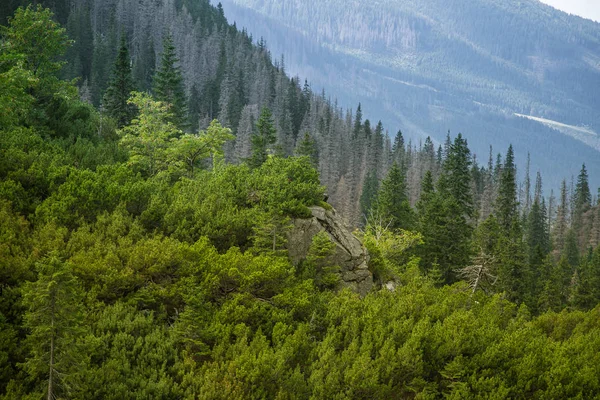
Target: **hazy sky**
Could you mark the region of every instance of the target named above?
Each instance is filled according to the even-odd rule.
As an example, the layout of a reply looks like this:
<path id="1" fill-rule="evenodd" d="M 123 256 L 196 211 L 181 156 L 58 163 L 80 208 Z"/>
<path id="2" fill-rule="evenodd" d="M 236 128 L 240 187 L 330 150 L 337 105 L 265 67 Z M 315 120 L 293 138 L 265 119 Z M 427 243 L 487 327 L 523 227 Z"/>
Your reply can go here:
<path id="1" fill-rule="evenodd" d="M 542 2 L 569 13 L 574 14 L 590 19 L 600 22 L 600 0 L 541 0 Z"/>

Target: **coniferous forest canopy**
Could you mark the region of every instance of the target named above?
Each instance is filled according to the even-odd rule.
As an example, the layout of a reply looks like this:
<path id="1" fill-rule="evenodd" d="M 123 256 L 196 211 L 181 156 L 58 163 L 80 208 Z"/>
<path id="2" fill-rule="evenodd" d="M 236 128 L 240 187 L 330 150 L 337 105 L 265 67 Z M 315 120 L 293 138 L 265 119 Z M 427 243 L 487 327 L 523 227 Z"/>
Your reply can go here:
<path id="1" fill-rule="evenodd" d="M 0 399 L 202 399 L 513 398 L 599 398 L 600 392 L 600 209 L 597 188 L 590 187 L 587 167 L 557 188 L 544 187 L 542 171 L 525 171 L 518 182 L 514 148 L 490 149 L 489 160 L 475 159 L 463 135 L 449 136 L 444 144 L 405 142 L 402 131 L 390 136 L 382 124 L 363 119 L 360 104 L 355 111 L 341 109 L 324 93 L 313 93 L 309 84 L 286 75 L 284 59 L 274 63 L 265 43 L 228 24 L 221 9 L 203 1 L 51 1 L 22 7 L 18 1 L 4 2 L 1 10 L 0 79 Z M 336 264 L 336 233 L 325 230 L 309 238 L 306 254 L 298 261 L 291 256 L 295 228 L 321 213 L 334 219 L 329 227 L 351 226 L 368 251 L 368 270 L 374 286 L 366 293 L 345 288 L 344 266 Z"/>

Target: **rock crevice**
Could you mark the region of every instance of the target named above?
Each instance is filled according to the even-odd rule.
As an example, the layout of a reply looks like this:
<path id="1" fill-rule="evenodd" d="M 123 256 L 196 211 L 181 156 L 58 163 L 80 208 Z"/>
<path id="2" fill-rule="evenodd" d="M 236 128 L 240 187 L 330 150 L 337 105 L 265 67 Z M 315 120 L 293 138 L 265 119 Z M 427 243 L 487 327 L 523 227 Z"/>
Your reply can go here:
<path id="1" fill-rule="evenodd" d="M 295 266 L 306 258 L 314 236 L 321 232 L 326 232 L 335 246 L 334 252 L 327 260 L 328 264 L 340 266 L 340 283 L 342 287 L 348 287 L 364 297 L 373 287 L 373 277 L 368 268 L 369 254 L 359 239 L 355 237 L 333 210 L 327 210 L 322 207 L 310 207 L 312 217 L 305 219 L 294 219 L 292 228 L 288 234 L 288 251 L 290 259 Z"/>

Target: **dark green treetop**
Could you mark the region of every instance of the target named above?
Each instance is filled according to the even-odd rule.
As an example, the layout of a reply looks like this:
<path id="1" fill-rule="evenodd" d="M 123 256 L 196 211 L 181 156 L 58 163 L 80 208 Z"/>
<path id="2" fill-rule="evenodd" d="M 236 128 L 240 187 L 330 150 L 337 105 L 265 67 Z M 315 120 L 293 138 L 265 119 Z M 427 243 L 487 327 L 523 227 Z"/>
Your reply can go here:
<path id="1" fill-rule="evenodd" d="M 131 63 L 125 35 L 123 34 L 121 39 L 121 43 L 116 61 L 114 66 L 113 75 L 103 99 L 103 105 L 109 115 L 115 119 L 119 128 L 129 124 L 135 115 L 136 111 L 135 105 L 128 103 L 132 91 L 135 91 L 131 70 Z"/>
<path id="2" fill-rule="evenodd" d="M 187 100 L 184 87 L 183 78 L 179 64 L 179 59 L 177 58 L 176 49 L 170 34 L 164 38 L 163 45 L 163 52 L 160 65 L 154 77 L 154 91 L 158 100 L 171 105 L 171 112 L 173 116 L 173 123 L 181 129 L 187 128 Z"/>

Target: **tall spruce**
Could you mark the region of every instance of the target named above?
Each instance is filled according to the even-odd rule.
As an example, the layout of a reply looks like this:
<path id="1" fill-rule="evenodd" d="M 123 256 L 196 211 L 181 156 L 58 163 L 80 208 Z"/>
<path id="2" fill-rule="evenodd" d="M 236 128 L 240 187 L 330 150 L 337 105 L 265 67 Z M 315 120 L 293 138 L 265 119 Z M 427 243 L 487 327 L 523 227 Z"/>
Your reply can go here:
<path id="1" fill-rule="evenodd" d="M 273 151 L 273 146 L 276 142 L 277 138 L 277 132 L 274 125 L 272 113 L 268 108 L 264 107 L 256 124 L 257 131 L 251 138 L 251 156 L 248 161 L 250 166 L 257 168 L 259 167 L 267 160 L 269 153 Z"/>
<path id="2" fill-rule="evenodd" d="M 573 202 L 573 228 L 577 230 L 581 228 L 583 221 L 583 214 L 591 207 L 592 199 L 587 171 L 585 164 L 584 163 L 578 176 L 575 188 Z"/>
<path id="3" fill-rule="evenodd" d="M 439 191 L 445 196 L 450 196 L 455 200 L 461 214 L 468 217 L 472 217 L 474 210 L 473 197 L 471 185 L 472 177 L 470 169 L 472 162 L 469 149 L 466 140 L 459 133 L 454 141 L 448 145 L 447 155 L 443 165 L 443 171 L 438 183 Z"/>
<path id="4" fill-rule="evenodd" d="M 410 229 L 413 225 L 413 213 L 409 203 L 407 190 L 406 173 L 404 168 L 399 167 L 397 163 L 394 163 L 391 168 L 386 178 L 382 181 L 378 196 L 377 205 L 377 211 L 379 216 L 390 222 L 391 229 Z"/>
<path id="5" fill-rule="evenodd" d="M 496 203 L 496 212 L 498 221 L 502 229 L 506 232 L 510 231 L 518 215 L 517 190 L 516 173 L 516 169 L 514 161 L 514 153 L 512 145 L 510 145 L 506 155 L 506 157 L 501 169 L 498 196 Z"/>
<path id="6" fill-rule="evenodd" d="M 54 254 L 37 264 L 38 278 L 35 282 L 27 282 L 23 288 L 23 304 L 26 309 L 24 320 L 25 326 L 28 330 L 27 343 L 31 352 L 24 365 L 25 370 L 33 377 L 43 379 L 45 388 L 45 397 L 49 400 L 64 397 L 76 376 L 78 353 L 75 345 L 81 334 L 82 320 L 82 297 L 79 291 L 79 285 L 69 265 L 63 264 Z"/>
<path id="7" fill-rule="evenodd" d="M 366 176 L 359 202 L 360 206 L 360 211 L 363 218 L 363 221 L 371 216 L 372 211 L 374 211 L 374 207 L 377 201 L 377 196 L 379 188 L 379 181 L 375 170 L 371 170 Z"/>
<path id="8" fill-rule="evenodd" d="M 107 113 L 115 119 L 119 128 L 129 124 L 134 117 L 136 112 L 135 106 L 128 102 L 131 92 L 135 90 L 131 70 L 131 62 L 127 45 L 125 34 L 122 34 L 120 49 L 115 63 L 112 78 L 103 98 L 103 106 Z"/>
<path id="9" fill-rule="evenodd" d="M 161 101 L 170 105 L 170 111 L 172 115 L 172 122 L 181 129 L 185 129 L 188 125 L 187 112 L 187 101 L 184 87 L 183 78 L 172 37 L 169 34 L 165 36 L 163 43 L 163 51 L 160 65 L 154 77 L 154 90 L 157 100 Z"/>
<path id="10" fill-rule="evenodd" d="M 318 147 L 316 142 L 310 134 L 307 131 L 299 142 L 295 150 L 295 156 L 305 156 L 309 157 L 313 166 L 317 168 L 319 164 L 319 152 Z"/>

